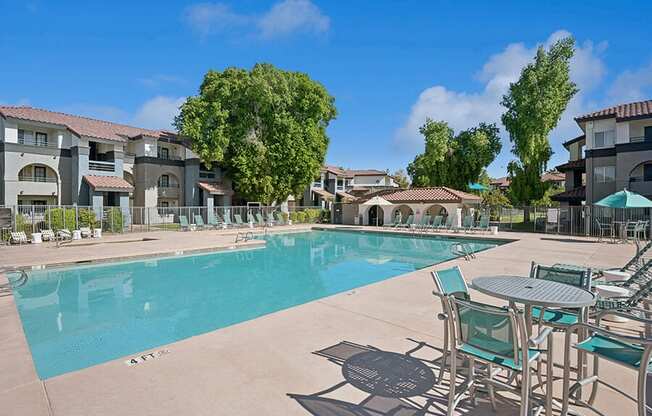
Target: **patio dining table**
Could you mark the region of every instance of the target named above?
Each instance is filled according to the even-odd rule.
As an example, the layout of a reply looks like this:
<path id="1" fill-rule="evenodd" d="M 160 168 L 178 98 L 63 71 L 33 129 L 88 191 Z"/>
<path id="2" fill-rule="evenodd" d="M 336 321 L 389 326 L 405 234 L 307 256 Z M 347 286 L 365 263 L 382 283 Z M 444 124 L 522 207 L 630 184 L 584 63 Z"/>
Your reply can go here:
<path id="1" fill-rule="evenodd" d="M 479 292 L 508 301 L 511 309 L 517 310 L 516 304 L 522 304 L 525 309 L 525 320 L 529 337 L 532 332 L 532 307 L 553 308 L 575 308 L 580 309 L 579 320 L 584 323 L 587 315 L 586 310 L 596 302 L 596 295 L 590 292 L 577 287 L 553 281 L 519 276 L 501 275 L 497 276 L 484 276 L 473 279 L 472 287 Z M 546 415 L 552 415 L 553 373 L 554 362 L 552 336 L 548 340 L 546 371 Z M 584 371 L 580 368 L 580 374 Z M 584 359 L 580 358 L 583 364 Z"/>

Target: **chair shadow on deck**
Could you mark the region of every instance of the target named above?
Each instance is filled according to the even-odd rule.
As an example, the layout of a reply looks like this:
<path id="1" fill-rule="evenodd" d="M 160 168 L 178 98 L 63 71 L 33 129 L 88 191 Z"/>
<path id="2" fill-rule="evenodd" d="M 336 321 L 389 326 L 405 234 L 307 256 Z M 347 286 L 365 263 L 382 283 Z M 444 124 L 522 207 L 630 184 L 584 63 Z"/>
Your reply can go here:
<path id="1" fill-rule="evenodd" d="M 439 371 L 442 349 L 414 339 L 407 339 L 416 346 L 405 353 L 385 351 L 370 345 L 360 345 L 346 340 L 313 353 L 324 358 L 341 367 L 343 381 L 313 394 L 302 394 L 288 393 L 289 397 L 294 400 L 312 416 L 409 416 L 446 415 L 448 400 L 448 380 L 443 380 L 440 384 L 436 384 L 435 374 Z M 478 415 L 494 414 L 488 400 L 480 399 L 474 407 L 469 400 L 463 401 L 458 407 L 459 414 Z M 499 407 L 495 414 L 505 415 L 518 414 L 518 406 L 511 401 L 503 400 L 499 398 Z M 356 395 L 366 397 L 360 401 L 347 401 L 342 398 L 352 397 L 343 393 L 344 388 L 355 391 Z"/>

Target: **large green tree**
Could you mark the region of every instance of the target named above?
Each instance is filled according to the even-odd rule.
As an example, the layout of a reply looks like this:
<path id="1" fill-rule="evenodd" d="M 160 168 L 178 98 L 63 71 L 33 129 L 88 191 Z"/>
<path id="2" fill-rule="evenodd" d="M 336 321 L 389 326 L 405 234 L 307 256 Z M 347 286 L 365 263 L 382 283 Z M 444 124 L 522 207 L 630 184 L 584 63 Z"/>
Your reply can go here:
<path id="1" fill-rule="evenodd" d="M 502 147 L 498 128 L 493 124 L 480 123 L 477 127 L 459 132 L 456 136 L 446 122 L 427 119 L 425 124 L 420 129 L 420 133 L 425 137 L 425 149 L 423 153 L 416 156 L 413 162 L 409 164 L 407 170 L 412 180 L 412 185 L 417 187 L 430 186 L 446 186 L 461 190 L 465 190 L 470 182 L 477 182 L 485 168 L 492 162 L 499 153 Z"/>
<path id="2" fill-rule="evenodd" d="M 570 37 L 559 40 L 546 50 L 542 47 L 538 48 L 534 61 L 526 66 L 522 71 L 518 81 L 511 84 L 508 93 L 504 95 L 501 104 L 507 109 L 502 116 L 502 121 L 509 134 L 513 154 L 518 157 L 518 161 L 511 161 L 507 167 L 511 178 L 510 197 L 516 203 L 527 205 L 542 198 L 546 192 L 548 186 L 539 180 L 552 154 L 552 150 L 548 138 L 549 134 L 557 125 L 570 100 L 579 91 L 570 78 L 570 61 L 574 53 L 574 40 Z"/>
<path id="3" fill-rule="evenodd" d="M 229 68 L 223 71 L 209 71 L 205 76 L 197 96 L 189 97 L 181 107 L 179 116 L 175 120 L 175 125 L 181 134 L 191 139 L 193 149 L 205 164 L 219 163 L 233 180 L 237 192 L 246 199 L 270 203 L 283 200 L 292 194 L 298 194 L 314 180 L 323 164 L 329 141 L 326 131 L 329 122 L 336 117 L 334 99 L 323 86 L 304 73 L 285 71 L 268 64 L 256 64 L 250 71 L 238 68 Z"/>

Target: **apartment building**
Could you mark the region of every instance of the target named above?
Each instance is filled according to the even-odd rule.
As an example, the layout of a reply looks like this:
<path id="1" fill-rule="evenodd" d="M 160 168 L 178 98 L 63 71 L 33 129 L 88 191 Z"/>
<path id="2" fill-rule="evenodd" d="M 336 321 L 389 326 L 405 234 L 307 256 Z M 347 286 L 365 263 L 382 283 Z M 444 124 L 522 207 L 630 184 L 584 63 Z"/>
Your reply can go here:
<path id="1" fill-rule="evenodd" d="M 316 206 L 329 207 L 332 202 L 353 202 L 359 197 L 368 193 L 375 192 L 381 190 L 398 188 L 399 186 L 391 175 L 384 171 L 373 169 L 359 170 L 349 169 L 345 169 L 333 166 L 324 166 L 321 170 L 319 176 L 304 193 L 303 198 L 303 205 L 308 206 Z"/>
<path id="2" fill-rule="evenodd" d="M 172 132 L 145 129 L 99 120 L 24 106 L 0 106 L 0 205 L 64 205 L 137 207 L 210 206 L 230 206 L 234 194 L 231 181 L 217 165 L 207 170 L 190 148 L 188 142 Z"/>
<path id="3" fill-rule="evenodd" d="M 556 195 L 554 199 L 569 205 L 591 204 L 612 193 L 626 188 L 652 199 L 652 100 L 647 100 L 614 106 L 574 118 L 584 134 L 563 143 L 570 155 L 568 162 L 556 168 L 566 174 L 565 192 Z"/>

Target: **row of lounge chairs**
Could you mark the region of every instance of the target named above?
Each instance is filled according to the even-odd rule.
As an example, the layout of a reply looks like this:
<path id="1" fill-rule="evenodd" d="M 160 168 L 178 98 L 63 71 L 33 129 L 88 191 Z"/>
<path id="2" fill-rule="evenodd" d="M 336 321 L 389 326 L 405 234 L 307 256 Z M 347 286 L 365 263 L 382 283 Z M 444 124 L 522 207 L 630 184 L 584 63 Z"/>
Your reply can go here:
<path id="1" fill-rule="evenodd" d="M 41 239 L 43 242 L 72 240 L 72 232 L 67 229 L 62 229 L 55 232 L 50 229 L 40 230 L 41 235 Z M 10 244 L 17 244 L 19 245 L 31 243 L 31 240 L 24 231 L 10 232 Z M 79 229 L 83 238 L 91 237 L 92 235 L 90 228 L 82 227 Z"/>
<path id="2" fill-rule="evenodd" d="M 182 215 L 179 216 L 179 223 L 181 231 L 187 231 L 193 229 L 203 230 L 206 229 L 229 228 L 240 228 L 249 227 L 249 223 L 243 221 L 241 214 L 233 214 L 233 223 L 228 215 L 222 217 L 218 214 L 209 215 L 206 223 L 201 215 L 195 214 L 193 217 L 195 223 L 191 224 L 186 216 Z M 287 223 L 282 214 L 278 212 L 268 214 L 265 219 L 262 214 L 258 213 L 254 215 L 255 221 L 253 225 L 263 227 L 277 225 L 286 225 Z"/>
<path id="3" fill-rule="evenodd" d="M 460 232 L 458 231 L 470 232 L 481 231 L 488 232 L 490 223 L 488 215 L 482 215 L 476 223 L 472 215 L 464 216 L 462 222 L 461 226 L 454 225 L 455 218 L 452 214 L 445 217 L 441 215 L 434 216 L 424 215 L 419 222 L 414 222 L 414 215 L 409 215 L 403 223 L 399 219 L 393 223 L 388 225 L 388 227 L 399 229 L 403 228 L 419 232 L 440 231 L 449 231 Z"/>

